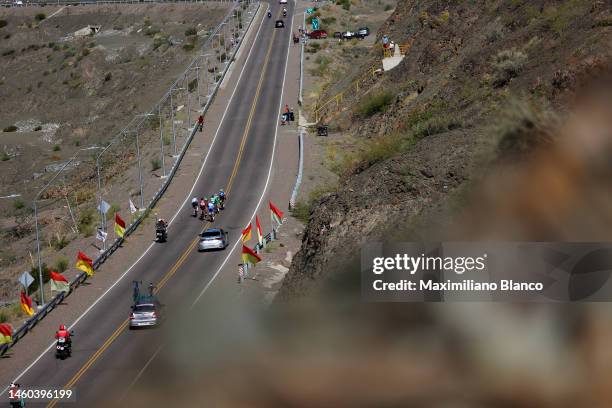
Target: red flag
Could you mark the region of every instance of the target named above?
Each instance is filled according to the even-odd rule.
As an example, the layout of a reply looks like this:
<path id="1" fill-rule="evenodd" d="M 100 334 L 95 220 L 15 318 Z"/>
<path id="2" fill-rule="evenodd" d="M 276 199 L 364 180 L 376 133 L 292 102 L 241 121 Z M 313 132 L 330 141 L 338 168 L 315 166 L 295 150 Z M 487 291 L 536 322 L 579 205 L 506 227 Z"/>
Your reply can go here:
<path id="1" fill-rule="evenodd" d="M 122 220 L 118 213 L 115 213 L 115 224 L 114 228 L 116 235 L 122 238 L 124 237 L 125 233 L 125 224 L 124 220 Z"/>
<path id="2" fill-rule="evenodd" d="M 32 306 L 32 302 L 31 298 L 26 295 L 25 291 L 21 291 L 20 300 L 21 305 L 22 309 L 28 316 L 32 316 L 34 313 L 33 307 Z"/>
<path id="3" fill-rule="evenodd" d="M 241 239 L 243 243 L 244 243 L 250 240 L 251 238 L 252 225 L 253 224 L 249 223 L 248 227 L 242 231 Z"/>
<path id="4" fill-rule="evenodd" d="M 79 251 L 78 253 L 77 260 L 75 267 L 85 272 L 88 276 L 92 276 L 94 272 L 93 265 L 93 261 L 89 258 L 83 253 Z"/>
<path id="5" fill-rule="evenodd" d="M 69 284 L 65 277 L 62 275 L 56 272 L 51 271 L 50 276 L 50 283 L 51 289 L 52 291 L 63 292 L 69 292 L 70 290 Z"/>
<path id="6" fill-rule="evenodd" d="M 263 245 L 263 235 L 262 230 L 258 216 L 256 214 L 256 224 L 258 239 L 259 244 L 262 245 Z"/>
<path id="7" fill-rule="evenodd" d="M 282 224 L 282 220 L 283 214 L 270 200 L 269 203 L 269 207 L 271 211 L 271 219 L 279 225 Z"/>
<path id="8" fill-rule="evenodd" d="M 12 342 L 12 337 L 13 329 L 11 325 L 6 323 L 2 323 L 1 325 L 0 323 L 0 345 Z"/>
<path id="9" fill-rule="evenodd" d="M 244 245 L 243 246 L 242 251 L 242 255 L 243 263 L 250 263 L 254 265 L 262 260 L 261 259 L 251 248 L 250 248 Z"/>

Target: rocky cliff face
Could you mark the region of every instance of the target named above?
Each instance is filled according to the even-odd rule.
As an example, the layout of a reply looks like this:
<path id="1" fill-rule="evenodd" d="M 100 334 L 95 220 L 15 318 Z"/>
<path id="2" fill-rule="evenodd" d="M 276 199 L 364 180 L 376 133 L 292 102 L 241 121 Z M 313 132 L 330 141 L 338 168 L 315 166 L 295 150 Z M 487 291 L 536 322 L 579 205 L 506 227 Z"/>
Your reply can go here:
<path id="1" fill-rule="evenodd" d="M 464 205 L 462 196 L 502 162 L 516 164 L 530 151 L 551 142 L 544 129 L 552 125 L 551 117 L 561 117 L 575 102 L 574 95 L 591 78 L 610 71 L 610 10 L 604 1 L 467 1 L 403 0 L 377 36 L 387 34 L 398 43 L 411 43 L 410 51 L 398 67 L 386 73 L 360 96 L 360 103 L 331 122 L 353 135 L 381 142 L 370 147 L 383 145 L 386 150 L 356 155 L 343 173 L 338 190 L 323 197 L 313 206 L 300 251 L 296 255 L 279 295 L 284 300 L 301 296 L 336 279 L 344 270 L 358 282 L 359 247 L 366 241 L 385 239 L 440 239 L 451 221 Z M 390 95 L 378 110 L 359 109 L 380 94 Z"/>

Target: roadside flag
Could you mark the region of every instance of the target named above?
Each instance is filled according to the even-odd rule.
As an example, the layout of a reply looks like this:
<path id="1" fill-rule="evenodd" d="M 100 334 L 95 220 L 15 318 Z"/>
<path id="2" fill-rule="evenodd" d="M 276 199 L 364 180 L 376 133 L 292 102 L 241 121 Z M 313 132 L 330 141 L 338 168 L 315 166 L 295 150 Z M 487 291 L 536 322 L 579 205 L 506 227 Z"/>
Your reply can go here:
<path id="1" fill-rule="evenodd" d="M 21 291 L 20 300 L 22 310 L 29 316 L 33 316 L 34 312 L 32 305 L 32 301 L 31 298 L 26 295 L 25 291 Z"/>
<path id="2" fill-rule="evenodd" d="M 134 204 L 130 197 L 129 202 L 129 206 L 131 214 L 137 213 L 138 209 Z"/>
<path id="3" fill-rule="evenodd" d="M 107 235 L 107 234 L 102 228 L 98 228 L 97 231 L 96 235 L 96 239 L 101 240 L 99 241 L 105 242 Z"/>
<path id="4" fill-rule="evenodd" d="M 242 251 L 242 258 L 244 263 L 249 263 L 254 265 L 261 261 L 261 258 L 250 248 L 244 245 L 243 244 Z"/>
<path id="5" fill-rule="evenodd" d="M 69 292 L 70 290 L 69 284 L 64 276 L 56 272 L 51 271 L 50 276 L 50 283 L 51 291 L 60 292 Z"/>
<path id="6" fill-rule="evenodd" d="M 12 342 L 12 337 L 13 329 L 11 325 L 6 323 L 2 323 L 1 325 L 0 323 L 0 345 L 2 344 L 6 344 Z"/>
<path id="7" fill-rule="evenodd" d="M 93 265 L 93 261 L 89 258 L 83 253 L 79 251 L 78 253 L 77 260 L 75 267 L 81 270 L 87 274 L 88 276 L 92 276 L 94 272 Z"/>
<path id="8" fill-rule="evenodd" d="M 272 221 L 277 223 L 277 225 L 281 225 L 282 223 L 283 212 L 281 212 L 270 200 L 269 202 L 269 206 L 271 211 L 271 215 Z"/>
<path id="9" fill-rule="evenodd" d="M 251 239 L 252 235 L 252 225 L 250 222 L 248 226 L 246 229 L 242 230 L 242 234 L 241 239 L 243 243 L 245 243 L 249 241 Z"/>
<path id="10" fill-rule="evenodd" d="M 256 214 L 256 224 L 258 239 L 258 241 L 261 246 L 263 246 L 263 235 L 262 230 L 258 216 Z"/>
<path id="11" fill-rule="evenodd" d="M 125 224 L 124 220 L 122 220 L 118 213 L 115 213 L 115 224 L 114 228 L 116 235 L 122 238 L 124 237 L 125 233 Z"/>

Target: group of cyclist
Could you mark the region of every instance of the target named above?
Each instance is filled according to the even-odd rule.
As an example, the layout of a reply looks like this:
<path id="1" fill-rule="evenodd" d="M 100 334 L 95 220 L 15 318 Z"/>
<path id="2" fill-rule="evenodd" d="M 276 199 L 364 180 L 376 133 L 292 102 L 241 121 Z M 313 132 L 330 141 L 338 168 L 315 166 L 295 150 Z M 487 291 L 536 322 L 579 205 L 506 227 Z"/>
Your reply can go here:
<path id="1" fill-rule="evenodd" d="M 214 217 L 219 211 L 224 209 L 224 205 L 226 197 L 225 193 L 222 188 L 218 193 L 213 195 L 210 197 L 204 196 L 199 198 L 195 197 L 192 198 L 192 207 L 194 211 L 194 217 L 198 217 L 198 209 L 200 212 L 200 219 L 204 220 L 202 219 L 207 215 L 210 221 L 214 221 Z"/>

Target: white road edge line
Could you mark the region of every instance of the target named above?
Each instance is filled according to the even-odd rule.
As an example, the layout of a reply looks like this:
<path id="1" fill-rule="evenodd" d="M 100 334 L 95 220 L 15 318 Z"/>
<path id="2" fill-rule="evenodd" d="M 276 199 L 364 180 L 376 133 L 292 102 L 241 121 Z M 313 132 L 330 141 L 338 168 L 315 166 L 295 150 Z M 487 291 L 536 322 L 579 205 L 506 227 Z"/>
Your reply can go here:
<path id="1" fill-rule="evenodd" d="M 250 218 L 252 219 L 257 212 L 266 194 L 270 179 L 273 167 L 277 138 L 279 126 L 277 121 L 274 136 L 273 150 L 271 155 L 269 167 L 265 185 L 257 205 L 253 213 Z M 223 262 L 197 297 L 189 308 L 190 311 L 195 307 L 197 303 L 212 284 L 227 262 L 238 245 L 242 241 L 238 239 L 228 254 Z M 289 38 L 283 78 L 283 84 L 281 92 L 281 96 L 279 101 L 278 112 L 280 112 L 282 108 L 288 62 L 291 40 L 291 34 Z M 155 358 L 163 346 L 161 346 L 152 357 L 151 357 L 140 371 L 135 379 L 126 390 L 122 399 L 128 394 L 131 389 L 137 382 L 147 368 Z M 288 33 L 292 34 L 291 29 Z M 295 17 L 295 12 L 292 21 Z"/>
<path id="2" fill-rule="evenodd" d="M 214 138 L 196 179 L 184 202 L 180 205 L 175 214 L 169 222 L 172 223 L 186 204 L 201 176 L 210 152 L 214 145 L 220 130 L 235 94 L 246 66 L 247 66 L 257 37 L 265 20 L 262 18 L 259 28 L 249 50 L 248 54 L 233 91 L 227 104 L 225 110 L 215 134 Z M 156 244 L 152 242 L 143 253 L 119 278 L 116 282 L 112 285 L 93 303 L 68 327 L 71 329 L 103 298 L 131 271 L 150 250 Z M 52 342 L 32 363 L 15 378 L 12 382 L 17 382 L 54 346 L 56 342 Z M 0 393 L 1 397 L 9 388 L 7 385 Z"/>

